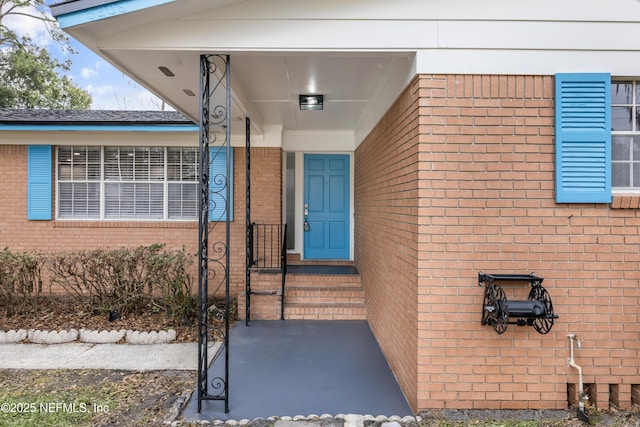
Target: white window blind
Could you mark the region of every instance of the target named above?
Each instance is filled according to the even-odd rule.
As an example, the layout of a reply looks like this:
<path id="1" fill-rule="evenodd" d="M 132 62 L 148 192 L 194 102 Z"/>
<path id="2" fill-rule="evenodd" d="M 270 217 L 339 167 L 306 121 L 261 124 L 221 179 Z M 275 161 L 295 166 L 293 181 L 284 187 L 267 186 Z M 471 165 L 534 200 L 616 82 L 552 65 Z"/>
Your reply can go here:
<path id="1" fill-rule="evenodd" d="M 165 149 L 161 147 L 104 147 L 105 185 L 105 199 L 104 218 L 109 219 L 164 219 L 164 187 L 163 183 L 165 176 Z"/>
<path id="2" fill-rule="evenodd" d="M 640 189 L 640 81 L 634 80 L 615 80 L 611 82 L 612 138 L 612 184 L 615 190 L 631 191 L 636 192 Z"/>
<path id="3" fill-rule="evenodd" d="M 197 219 L 198 212 L 197 207 L 198 167 L 199 162 L 198 155 L 198 150 L 195 148 L 167 148 L 167 170 L 168 192 L 168 219 L 186 218 Z"/>
<path id="4" fill-rule="evenodd" d="M 58 147 L 58 210 L 60 218 L 100 218 L 100 191 L 101 157 L 100 147 Z"/>
<path id="5" fill-rule="evenodd" d="M 198 166 L 199 162 L 198 149 L 193 147 L 107 147 L 58 147 L 56 160 L 57 170 L 58 218 L 87 219 L 196 220 L 198 215 Z"/>

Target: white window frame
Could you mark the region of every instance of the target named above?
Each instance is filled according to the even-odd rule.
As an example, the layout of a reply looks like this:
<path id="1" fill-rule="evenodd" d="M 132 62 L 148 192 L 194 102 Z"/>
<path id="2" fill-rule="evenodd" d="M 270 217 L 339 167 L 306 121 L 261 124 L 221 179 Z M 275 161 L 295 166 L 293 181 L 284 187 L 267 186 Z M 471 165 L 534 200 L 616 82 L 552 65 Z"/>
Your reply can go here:
<path id="1" fill-rule="evenodd" d="M 56 220 L 70 220 L 133 221 L 197 221 L 197 200 L 193 201 L 193 216 L 169 217 L 169 184 L 193 184 L 197 188 L 198 182 L 197 172 L 198 168 L 198 149 L 194 147 L 176 146 L 110 146 L 100 146 L 100 180 L 86 180 L 60 179 L 60 147 L 56 148 L 55 162 L 56 192 Z M 116 183 L 162 183 L 162 217 L 108 217 L 106 213 L 106 185 Z M 106 147 L 121 149 L 150 149 L 163 148 L 163 176 L 161 180 L 136 180 L 134 175 L 133 179 L 120 180 L 106 179 L 105 152 Z M 79 216 L 60 216 L 60 205 L 61 184 L 70 183 L 88 183 L 99 183 L 99 217 Z M 169 180 L 169 152 L 172 148 L 180 151 L 195 150 L 196 158 L 194 180 Z M 71 147 L 71 150 L 82 148 L 95 148 L 95 146 L 75 145 L 66 147 Z M 183 157 L 181 154 L 180 167 L 192 165 L 183 164 Z M 197 189 L 193 196 L 197 197 Z"/>
<path id="2" fill-rule="evenodd" d="M 614 160 L 613 156 L 614 150 L 613 151 L 614 138 L 619 137 L 628 137 L 631 139 L 637 139 L 640 143 L 640 97 L 638 93 L 640 89 L 640 79 L 634 78 L 613 78 L 611 83 L 612 96 L 611 101 L 612 129 L 611 133 L 612 155 L 611 161 L 612 165 L 612 193 L 640 193 L 640 184 L 637 186 L 633 186 L 634 179 L 633 166 L 634 163 L 640 165 L 640 158 L 636 159 L 633 156 L 633 142 L 629 147 L 629 155 L 628 160 Z M 632 130 L 621 130 L 613 131 L 613 124 L 614 116 L 613 109 L 619 107 L 631 108 L 632 119 L 631 122 Z M 616 83 L 632 83 L 632 99 L 630 104 L 623 104 L 615 103 L 613 97 L 613 93 Z M 613 176 L 613 171 L 615 164 L 627 163 L 629 168 L 629 177 L 631 186 L 620 187 L 614 185 Z"/>

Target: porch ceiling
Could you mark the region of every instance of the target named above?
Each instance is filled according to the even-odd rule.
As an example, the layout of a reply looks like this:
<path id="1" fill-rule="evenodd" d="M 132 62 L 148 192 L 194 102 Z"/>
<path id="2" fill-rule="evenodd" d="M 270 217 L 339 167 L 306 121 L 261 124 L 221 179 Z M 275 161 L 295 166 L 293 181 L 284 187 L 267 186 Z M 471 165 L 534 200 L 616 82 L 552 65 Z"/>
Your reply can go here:
<path id="1" fill-rule="evenodd" d="M 261 135 L 268 126 L 281 127 L 285 131 L 308 132 L 326 131 L 355 133 L 361 127 L 391 78 L 396 61 L 408 62 L 407 55 L 351 53 L 285 53 L 279 52 L 261 53 L 231 52 L 232 120 L 232 133 L 244 133 L 244 117 L 249 116 L 256 127 L 254 131 Z M 102 54 L 123 71 L 177 109 L 195 120 L 199 118 L 199 57 L 201 52 L 189 52 L 172 50 L 152 51 L 102 50 Z M 324 94 L 324 109 L 320 111 L 301 111 L 298 104 L 299 94 Z M 167 78 L 159 69 L 160 65 L 169 68 L 176 76 Z M 196 96 L 186 95 L 185 89 L 192 91 Z"/>
<path id="2" fill-rule="evenodd" d="M 327 9 L 340 9 L 336 2 L 314 12 L 291 11 L 297 3 L 286 0 L 241 1 L 237 0 L 182 0 L 178 2 L 159 0 L 155 6 L 124 13 L 104 0 L 80 0 L 52 8 L 65 31 L 172 106 L 197 121 L 199 117 L 199 58 L 201 54 L 226 53 L 231 54 L 232 118 L 232 134 L 244 134 L 244 118 L 250 116 L 253 126 L 252 135 L 262 135 L 270 129 L 274 131 L 309 133 L 322 131 L 346 133 L 361 139 L 395 99 L 412 75 L 415 53 L 410 51 L 357 49 L 348 45 L 354 31 L 331 16 L 303 16 L 294 14 L 313 13 L 328 14 Z M 324 111 L 300 111 L 298 104 L 299 94 L 324 94 Z M 84 21 L 75 17 L 84 10 L 93 11 Z M 176 76 L 168 77 L 158 69 L 165 66 Z M 109 16 L 92 19 L 102 12 Z M 184 90 L 197 94 L 190 97 Z"/>

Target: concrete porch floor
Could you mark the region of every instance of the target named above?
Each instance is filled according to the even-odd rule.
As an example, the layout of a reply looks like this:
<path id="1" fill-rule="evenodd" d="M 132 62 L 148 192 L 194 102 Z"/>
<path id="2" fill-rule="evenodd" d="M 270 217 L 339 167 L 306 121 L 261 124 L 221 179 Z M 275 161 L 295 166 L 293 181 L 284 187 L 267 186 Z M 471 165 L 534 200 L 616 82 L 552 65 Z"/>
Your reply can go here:
<path id="1" fill-rule="evenodd" d="M 201 413 L 197 413 L 197 397 L 195 391 L 183 412 L 185 421 L 209 420 L 248 419 L 302 415 L 343 414 L 397 415 L 401 416 L 412 415 L 411 410 L 366 321 L 322 321 L 288 320 L 284 321 L 253 321 L 249 327 L 239 321 L 230 334 L 230 362 L 229 413 L 225 414 L 223 402 L 204 400 Z M 223 373 L 223 361 L 220 356 L 212 365 L 209 371 L 209 380 Z"/>

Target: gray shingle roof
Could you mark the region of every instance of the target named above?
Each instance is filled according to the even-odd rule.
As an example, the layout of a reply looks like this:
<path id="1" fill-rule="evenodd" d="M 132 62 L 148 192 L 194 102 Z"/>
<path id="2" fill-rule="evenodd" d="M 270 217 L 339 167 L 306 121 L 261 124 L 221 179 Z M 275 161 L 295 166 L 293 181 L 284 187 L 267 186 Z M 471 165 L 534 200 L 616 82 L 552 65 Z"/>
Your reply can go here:
<path id="1" fill-rule="evenodd" d="M 78 11 L 90 8 L 115 2 L 117 0 L 62 0 L 48 6 L 51 10 L 54 17 L 65 13 L 69 13 Z"/>
<path id="2" fill-rule="evenodd" d="M 49 125 L 94 125 L 111 126 L 134 125 L 194 125 L 195 123 L 177 111 L 150 111 L 94 110 L 59 110 L 37 109 L 0 109 L 0 124 Z"/>

